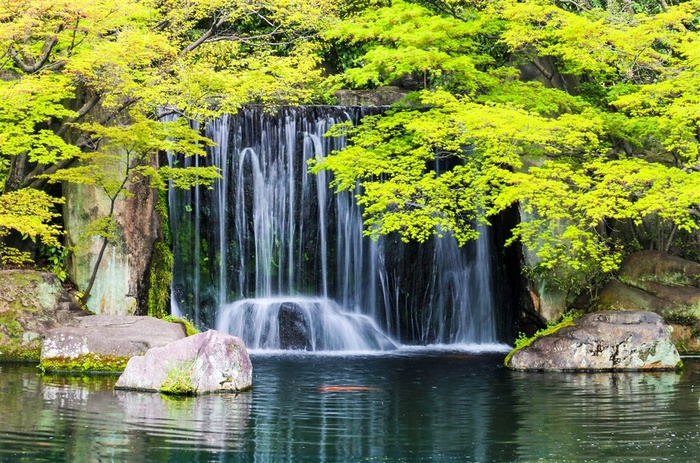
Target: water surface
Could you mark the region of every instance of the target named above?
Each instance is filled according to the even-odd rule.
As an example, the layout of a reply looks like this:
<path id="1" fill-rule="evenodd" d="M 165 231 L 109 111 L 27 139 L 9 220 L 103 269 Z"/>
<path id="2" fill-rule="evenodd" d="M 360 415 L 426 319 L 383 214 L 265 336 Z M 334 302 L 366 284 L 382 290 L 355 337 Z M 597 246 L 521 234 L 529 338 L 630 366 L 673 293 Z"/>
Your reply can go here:
<path id="1" fill-rule="evenodd" d="M 695 461 L 700 451 L 700 359 L 686 358 L 684 373 L 551 374 L 510 372 L 501 366 L 503 355 L 449 349 L 433 350 L 416 349 L 378 355 L 254 354 L 254 390 L 245 393 L 174 399 L 162 395 L 112 390 L 116 376 L 75 377 L 38 375 L 33 366 L 0 364 L 0 462 L 108 462 L 117 461 L 140 462 L 542 462 Z"/>

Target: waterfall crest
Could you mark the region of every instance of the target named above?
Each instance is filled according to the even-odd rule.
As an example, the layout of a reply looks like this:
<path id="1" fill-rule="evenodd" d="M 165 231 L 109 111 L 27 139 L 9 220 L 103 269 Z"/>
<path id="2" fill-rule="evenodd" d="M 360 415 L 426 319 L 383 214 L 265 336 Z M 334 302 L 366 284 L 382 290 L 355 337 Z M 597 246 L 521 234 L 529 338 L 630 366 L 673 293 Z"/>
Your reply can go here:
<path id="1" fill-rule="evenodd" d="M 329 189 L 330 173 L 308 174 L 308 160 L 326 155 L 345 146 L 345 139 L 323 136 L 334 123 L 362 118 L 362 108 L 322 107 L 283 108 L 273 115 L 256 108 L 245 109 L 235 116 L 225 116 L 206 125 L 206 134 L 217 143 L 205 160 L 187 159 L 179 162 L 203 162 L 220 167 L 223 177 L 210 188 L 198 188 L 188 191 L 169 191 L 170 213 L 175 262 L 173 272 L 173 309 L 193 319 L 199 326 L 216 327 L 242 337 L 252 348 L 301 348 L 311 350 L 357 350 L 394 348 L 396 342 L 417 344 L 496 343 L 489 232 L 484 228 L 480 240 L 460 249 L 453 238 L 434 239 L 425 244 L 406 244 L 391 235 L 375 241 L 363 236 L 362 213 L 353 200 L 355 192 L 334 193 Z M 294 335 L 287 339 L 279 332 L 291 329 Z M 308 340 L 302 343 L 296 336 L 303 331 Z"/>

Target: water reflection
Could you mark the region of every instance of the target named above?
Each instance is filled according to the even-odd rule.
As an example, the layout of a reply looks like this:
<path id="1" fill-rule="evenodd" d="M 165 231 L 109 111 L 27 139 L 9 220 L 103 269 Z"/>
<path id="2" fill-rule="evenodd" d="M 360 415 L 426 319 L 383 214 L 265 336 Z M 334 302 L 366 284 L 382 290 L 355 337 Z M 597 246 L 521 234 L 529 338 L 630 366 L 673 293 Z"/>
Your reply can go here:
<path id="1" fill-rule="evenodd" d="M 670 452 L 682 461 L 691 455 L 684 441 L 674 439 L 683 434 L 686 439 L 691 439 L 693 452 L 699 449 L 694 440 L 698 430 L 697 416 L 693 418 L 689 427 L 687 418 L 677 412 L 675 403 L 689 399 L 681 396 L 683 375 L 673 372 L 653 373 L 640 372 L 636 373 L 547 373 L 538 374 L 513 373 L 517 400 L 513 407 L 518 417 L 517 445 L 519 461 L 647 461 L 651 458 L 666 459 Z M 686 376 L 697 378 L 697 369 L 693 367 L 694 371 Z M 672 434 L 674 442 L 669 440 Z"/>
<path id="2" fill-rule="evenodd" d="M 39 377 L 31 367 L 0 364 L 0 462 L 45 461 L 59 462 L 130 461 L 169 462 L 189 461 L 274 462 L 354 462 L 371 461 L 410 462 L 650 461 L 693 461 L 700 450 L 700 360 L 687 360 L 684 373 L 531 374 L 508 371 L 499 366 L 503 356 L 444 353 L 401 354 L 365 357 L 273 356 L 254 357 L 254 390 L 240 395 L 211 395 L 178 400 L 154 394 L 112 390 L 116 377 Z"/>

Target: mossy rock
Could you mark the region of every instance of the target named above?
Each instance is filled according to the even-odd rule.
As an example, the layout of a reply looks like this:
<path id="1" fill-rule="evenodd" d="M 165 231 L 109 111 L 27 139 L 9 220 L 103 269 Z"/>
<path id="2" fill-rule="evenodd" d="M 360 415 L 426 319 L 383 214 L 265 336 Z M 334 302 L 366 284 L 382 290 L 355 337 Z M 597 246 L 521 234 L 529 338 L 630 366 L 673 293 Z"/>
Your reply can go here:
<path id="1" fill-rule="evenodd" d="M 125 316 L 93 315 L 78 319 L 71 323 L 47 332 L 46 337 L 43 343 L 39 368 L 44 371 L 103 372 L 115 372 L 124 370 L 129 359 L 135 356 L 144 355 L 150 348 L 163 346 L 186 337 L 185 329 L 182 324 L 169 322 L 146 316 Z"/>
<path id="2" fill-rule="evenodd" d="M 41 348 L 41 344 L 46 332 L 80 317 L 87 315 L 73 295 L 63 288 L 62 284 L 54 274 L 32 270 L 1 270 L 0 275 L 0 361 L 38 362 Z"/>

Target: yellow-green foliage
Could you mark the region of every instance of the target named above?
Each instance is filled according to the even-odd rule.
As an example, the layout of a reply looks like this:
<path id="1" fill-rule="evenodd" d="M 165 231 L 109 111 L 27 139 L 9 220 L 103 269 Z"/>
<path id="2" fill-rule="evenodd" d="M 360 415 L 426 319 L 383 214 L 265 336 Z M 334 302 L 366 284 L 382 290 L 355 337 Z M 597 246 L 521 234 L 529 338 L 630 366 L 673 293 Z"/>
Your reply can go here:
<path id="1" fill-rule="evenodd" d="M 700 93 L 700 34 L 697 24 L 700 0 L 693 0 L 655 10 L 636 3 L 623 13 L 609 1 L 606 9 L 546 0 L 507 0 L 495 2 L 393 2 L 346 17 L 327 37 L 346 42 L 362 51 L 349 69 L 331 79 L 331 85 L 373 86 L 387 84 L 408 73 L 425 88 L 382 115 L 365 118 L 357 128 L 339 127 L 335 133 L 350 136 L 349 147 L 315 162 L 312 171 L 331 170 L 337 190 L 351 190 L 361 184 L 358 202 L 363 205 L 367 235 L 398 233 L 403 239 L 423 241 L 434 234 L 452 233 L 461 244 L 478 236 L 474 226 L 517 204 L 528 217 L 515 228 L 511 242 L 518 240 L 538 259 L 534 271 L 549 275 L 565 291 L 577 292 L 615 270 L 631 248 L 612 231 L 616 223 L 642 224 L 654 219 L 670 230 L 698 231 L 700 212 L 700 116 L 696 108 Z M 538 73 L 536 82 L 519 81 L 522 63 Z M 444 161 L 436 166 L 431 161 L 436 157 Z"/>
<path id="2" fill-rule="evenodd" d="M 195 184 L 209 184 L 220 176 L 212 167 L 157 166 L 157 155 L 166 151 L 186 156 L 201 155 L 210 142 L 189 125 L 192 120 L 202 122 L 223 113 L 233 113 L 244 104 L 255 102 L 285 104 L 308 100 L 318 93 L 314 84 L 320 80 L 319 41 L 310 39 L 329 23 L 334 7 L 332 0 L 303 1 L 267 0 L 252 3 L 246 0 L 168 0 L 160 2 L 129 0 L 118 2 L 103 0 L 10 0 L 0 4 L 0 45 L 6 58 L 0 64 L 0 186 L 0 230 L 14 230 L 32 240 L 40 239 L 47 245 L 56 247 L 59 231 L 53 206 L 61 202 L 41 192 L 47 181 L 96 185 L 112 200 L 129 196 L 130 183 L 148 181 L 152 187 L 166 188 L 169 181 L 176 187 L 189 188 Z M 113 213 L 97 222 L 91 232 L 105 241 L 114 238 Z M 0 244 L 0 264 L 22 264 L 29 261 L 29 256 Z M 176 122 L 160 116 L 162 110 L 181 116 Z"/>

